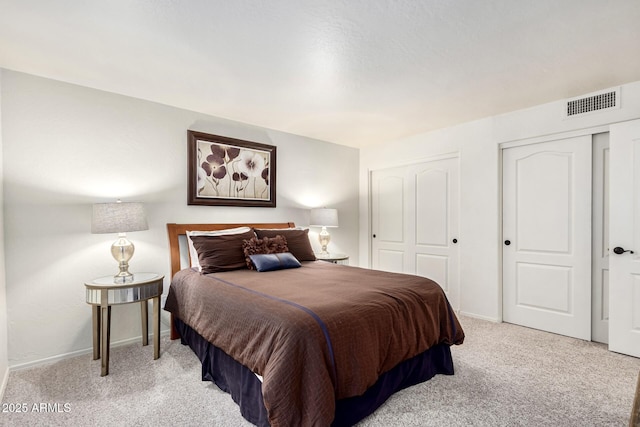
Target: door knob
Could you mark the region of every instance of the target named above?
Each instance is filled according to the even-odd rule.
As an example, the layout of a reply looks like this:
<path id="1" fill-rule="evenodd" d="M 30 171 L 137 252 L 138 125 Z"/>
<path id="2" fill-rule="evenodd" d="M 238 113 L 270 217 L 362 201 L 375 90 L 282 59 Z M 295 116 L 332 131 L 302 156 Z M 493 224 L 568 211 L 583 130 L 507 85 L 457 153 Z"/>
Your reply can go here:
<path id="1" fill-rule="evenodd" d="M 458 241 L 455 237 L 452 241 L 455 245 Z"/>
<path id="2" fill-rule="evenodd" d="M 625 250 L 624 248 L 620 247 L 615 247 L 613 250 L 614 253 L 619 255 L 620 254 L 624 254 L 622 253 L 628 252 L 632 254 L 635 253 L 631 250 Z"/>
<path id="3" fill-rule="evenodd" d="M 510 246 L 511 242 L 510 240 L 506 240 L 505 239 L 504 244 L 508 246 L 509 244 Z"/>

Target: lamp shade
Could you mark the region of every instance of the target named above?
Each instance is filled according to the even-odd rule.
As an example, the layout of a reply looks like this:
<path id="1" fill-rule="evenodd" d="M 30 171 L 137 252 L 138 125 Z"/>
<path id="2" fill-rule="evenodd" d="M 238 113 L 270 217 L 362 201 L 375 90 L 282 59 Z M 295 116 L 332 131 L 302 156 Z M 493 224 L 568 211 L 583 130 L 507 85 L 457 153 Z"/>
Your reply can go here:
<path id="1" fill-rule="evenodd" d="M 113 203 L 98 203 L 93 205 L 92 225 L 91 232 L 95 234 L 114 233 L 120 233 L 147 230 L 148 226 L 143 204 L 136 202 L 117 202 Z"/>
<path id="2" fill-rule="evenodd" d="M 338 213 L 336 209 L 322 208 L 317 208 L 315 209 L 311 209 L 310 216 L 310 226 L 327 227 L 338 227 Z"/>

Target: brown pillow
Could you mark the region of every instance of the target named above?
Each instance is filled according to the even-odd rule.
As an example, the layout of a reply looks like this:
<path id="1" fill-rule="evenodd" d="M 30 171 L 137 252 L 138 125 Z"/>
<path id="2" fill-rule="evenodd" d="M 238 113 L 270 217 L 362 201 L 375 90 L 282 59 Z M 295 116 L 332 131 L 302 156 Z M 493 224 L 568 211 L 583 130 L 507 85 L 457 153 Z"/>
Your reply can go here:
<path id="1" fill-rule="evenodd" d="M 254 237 L 243 242 L 243 248 L 247 267 L 252 270 L 256 269 L 250 257 L 251 255 L 262 254 L 269 254 L 289 252 L 286 239 L 282 235 L 278 235 L 272 238 L 268 237 L 261 239 Z"/>
<path id="2" fill-rule="evenodd" d="M 285 238 L 290 252 L 300 261 L 315 261 L 316 259 L 308 237 L 308 229 L 254 229 L 255 232 L 258 238 L 273 237 L 280 235 Z"/>
<path id="3" fill-rule="evenodd" d="M 206 274 L 232 270 L 246 268 L 245 258 L 243 248 L 243 242 L 255 236 L 253 231 L 244 232 L 246 233 L 212 236 L 190 236 L 197 253 L 202 273 Z"/>

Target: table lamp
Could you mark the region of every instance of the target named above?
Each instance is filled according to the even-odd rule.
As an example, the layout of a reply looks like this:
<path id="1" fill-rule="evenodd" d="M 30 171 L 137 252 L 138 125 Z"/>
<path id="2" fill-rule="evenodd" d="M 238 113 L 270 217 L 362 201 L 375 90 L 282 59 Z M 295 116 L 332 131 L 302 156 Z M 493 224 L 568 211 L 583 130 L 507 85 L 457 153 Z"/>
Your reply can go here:
<path id="1" fill-rule="evenodd" d="M 336 209 L 322 208 L 318 208 L 310 210 L 310 226 L 323 227 L 319 235 L 319 241 L 322 248 L 320 256 L 329 256 L 329 252 L 327 250 L 327 246 L 330 241 L 330 235 L 326 227 L 338 227 L 338 214 Z"/>
<path id="2" fill-rule="evenodd" d="M 111 247 L 111 251 L 112 255 L 119 265 L 119 273 L 114 276 L 114 283 L 125 283 L 133 280 L 133 274 L 128 271 L 129 266 L 128 262 L 132 257 L 134 253 L 134 245 L 126 237 L 126 232 L 147 230 L 148 226 L 143 204 L 135 202 L 128 202 L 124 203 L 118 200 L 116 203 L 98 203 L 93 205 L 92 225 L 91 232 L 95 234 L 118 233 L 118 238 Z"/>

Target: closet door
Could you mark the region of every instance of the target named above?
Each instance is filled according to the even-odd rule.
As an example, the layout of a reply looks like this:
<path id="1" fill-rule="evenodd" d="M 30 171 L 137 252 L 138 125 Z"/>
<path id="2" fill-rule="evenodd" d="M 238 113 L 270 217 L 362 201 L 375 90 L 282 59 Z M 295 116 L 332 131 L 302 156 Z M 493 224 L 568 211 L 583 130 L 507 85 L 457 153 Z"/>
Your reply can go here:
<path id="1" fill-rule="evenodd" d="M 415 211 L 413 231 L 415 235 L 414 258 L 415 274 L 434 280 L 443 288 L 452 307 L 458 311 L 460 298 L 459 279 L 458 231 L 459 223 L 459 162 L 457 157 L 420 164 L 411 169 L 410 173 L 414 184 Z"/>
<path id="2" fill-rule="evenodd" d="M 408 177 L 405 167 L 373 171 L 371 175 L 371 185 L 372 205 L 371 220 L 372 228 L 371 243 L 372 253 L 371 260 L 373 269 L 402 273 L 409 270 L 407 260 L 410 255 L 413 242 L 409 238 L 406 230 L 409 213 L 413 204 L 409 199 L 410 195 L 407 181 Z"/>
<path id="3" fill-rule="evenodd" d="M 371 237 L 372 259 L 372 268 L 381 270 L 414 274 L 429 278 L 437 282 L 444 290 L 453 308 L 458 310 L 459 298 L 458 233 L 459 203 L 459 169 L 457 156 L 396 168 L 373 171 L 371 177 L 372 210 L 371 215 L 372 233 Z"/>
<path id="4" fill-rule="evenodd" d="M 610 255 L 609 246 L 609 214 L 610 186 L 609 182 L 610 166 L 609 133 L 593 134 L 593 198 L 592 221 L 592 236 L 593 240 L 592 253 L 592 340 L 597 342 L 608 343 L 609 329 L 609 259 Z"/>
<path id="5" fill-rule="evenodd" d="M 504 149 L 503 155 L 503 321 L 588 340 L 591 339 L 591 206 L 592 145 L 590 135 Z"/>
<path id="6" fill-rule="evenodd" d="M 610 271 L 609 302 L 609 350 L 640 357 L 640 119 L 610 126 L 610 154 L 611 158 L 610 187 L 609 267 Z"/>

